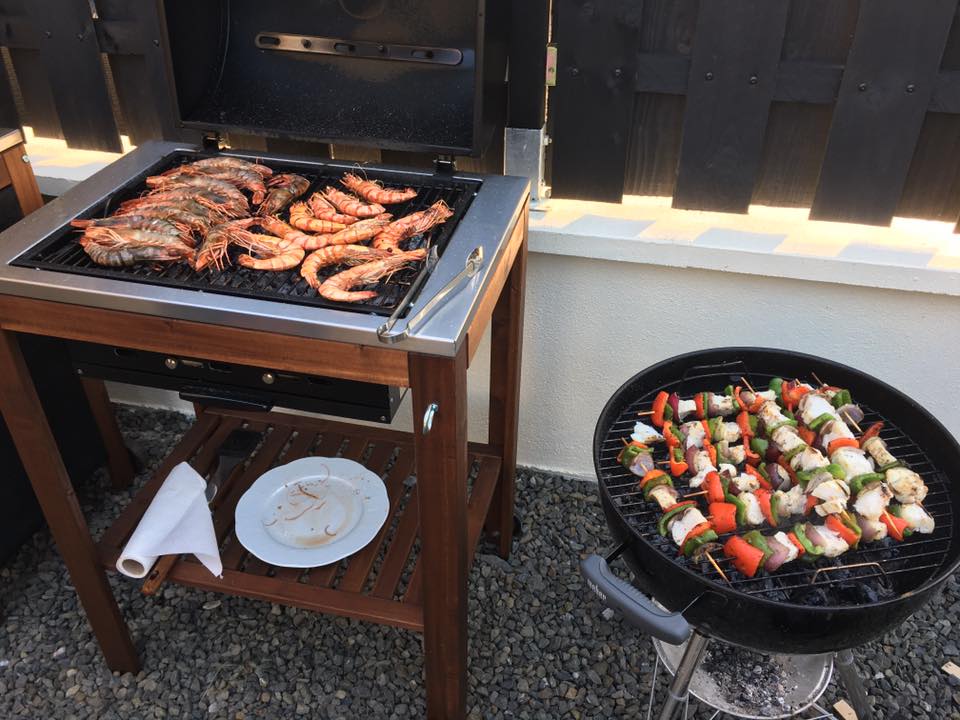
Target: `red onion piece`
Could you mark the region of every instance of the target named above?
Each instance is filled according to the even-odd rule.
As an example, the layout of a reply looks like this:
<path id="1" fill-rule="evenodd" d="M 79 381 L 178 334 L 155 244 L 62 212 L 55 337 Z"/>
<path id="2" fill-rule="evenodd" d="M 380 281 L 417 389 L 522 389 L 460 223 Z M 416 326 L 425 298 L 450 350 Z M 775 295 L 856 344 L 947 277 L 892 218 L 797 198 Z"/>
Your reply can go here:
<path id="1" fill-rule="evenodd" d="M 773 554 L 767 560 L 763 568 L 768 572 L 775 572 L 778 568 L 782 566 L 789 555 L 789 550 L 774 538 L 772 537 L 766 539 L 767 544 Z"/>
<path id="2" fill-rule="evenodd" d="M 864 413 L 857 405 L 851 404 L 845 404 L 839 408 L 839 415 L 846 423 L 859 425 L 864 419 Z"/>
<path id="3" fill-rule="evenodd" d="M 805 535 L 810 542 L 819 547 L 825 547 L 827 543 L 826 539 L 821 536 L 816 527 L 809 523 L 807 523 L 804 528 Z"/>
<path id="4" fill-rule="evenodd" d="M 680 423 L 679 410 L 679 398 L 678 394 L 674 392 L 670 394 L 667 401 L 673 412 L 674 421 L 677 425 Z"/>
<path id="5" fill-rule="evenodd" d="M 688 465 L 690 473 L 695 473 L 694 464 L 695 455 L 699 452 L 699 448 L 692 446 L 686 449 L 685 456 L 685 460 Z"/>
<path id="6" fill-rule="evenodd" d="M 655 463 L 651 453 L 640 452 L 636 457 L 631 464 L 630 471 L 637 476 L 642 477 L 655 468 Z"/>

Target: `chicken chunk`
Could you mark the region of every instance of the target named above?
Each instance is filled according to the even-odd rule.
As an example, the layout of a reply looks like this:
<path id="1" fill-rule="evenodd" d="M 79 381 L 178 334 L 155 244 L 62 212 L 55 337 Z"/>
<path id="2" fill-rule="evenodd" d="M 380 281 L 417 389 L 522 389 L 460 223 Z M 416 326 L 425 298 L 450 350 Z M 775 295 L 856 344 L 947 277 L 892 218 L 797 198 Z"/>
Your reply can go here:
<path id="1" fill-rule="evenodd" d="M 850 447 L 841 447 L 835 451 L 831 456 L 832 462 L 838 464 L 843 469 L 845 478 L 850 480 L 857 476 L 873 472 L 873 467 L 862 450 Z"/>
<path id="2" fill-rule="evenodd" d="M 817 418 L 824 414 L 827 414 L 835 418 L 839 417 L 836 410 L 825 396 L 819 393 L 808 393 L 801 398 L 798 405 L 798 409 L 800 414 L 800 418 L 805 425 L 809 425 Z"/>
<path id="3" fill-rule="evenodd" d="M 696 508 L 691 507 L 690 509 L 683 511 L 676 517 L 671 519 L 670 524 L 670 532 L 675 543 L 680 547 L 689 532 L 698 525 L 707 521 L 701 512 Z"/>
<path id="4" fill-rule="evenodd" d="M 878 520 L 888 505 L 892 497 L 892 493 L 885 484 L 877 482 L 860 491 L 857 496 L 854 506 L 855 511 L 860 515 L 871 520 Z"/>
<path id="5" fill-rule="evenodd" d="M 900 517 L 907 522 L 909 527 L 915 531 L 924 534 L 929 534 L 933 532 L 935 528 L 935 523 L 933 518 L 928 514 L 924 508 L 917 504 L 903 504 L 900 509 Z"/>
<path id="6" fill-rule="evenodd" d="M 920 476 L 915 472 L 907 468 L 897 467 L 886 471 L 885 475 L 887 484 L 895 496 L 898 502 L 905 504 L 921 502 L 927 497 L 928 489 Z"/>

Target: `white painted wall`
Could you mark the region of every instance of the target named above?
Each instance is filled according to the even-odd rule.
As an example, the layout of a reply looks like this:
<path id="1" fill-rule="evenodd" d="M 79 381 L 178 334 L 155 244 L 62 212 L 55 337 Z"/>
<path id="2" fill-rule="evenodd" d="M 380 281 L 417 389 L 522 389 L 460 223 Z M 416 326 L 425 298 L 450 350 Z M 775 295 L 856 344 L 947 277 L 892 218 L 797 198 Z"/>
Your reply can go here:
<path id="1" fill-rule="evenodd" d="M 960 350 L 960 298 L 928 294 L 625 262 L 615 262 L 534 252 L 530 256 L 526 307 L 519 460 L 521 464 L 592 479 L 591 441 L 594 425 L 606 400 L 626 379 L 643 368 L 675 354 L 722 345 L 757 345 L 793 349 L 848 363 L 912 393 L 942 419 L 950 431 L 960 436 L 957 354 Z M 471 436 L 481 440 L 486 428 L 486 400 L 489 344 L 485 341 L 469 374 Z M 170 395 L 144 396 L 139 389 L 117 388 L 111 391 L 117 400 L 169 403 Z M 691 309 L 691 313 L 663 321 L 657 308 L 662 297 Z M 400 412 L 397 427 L 410 429 L 409 403 Z"/>

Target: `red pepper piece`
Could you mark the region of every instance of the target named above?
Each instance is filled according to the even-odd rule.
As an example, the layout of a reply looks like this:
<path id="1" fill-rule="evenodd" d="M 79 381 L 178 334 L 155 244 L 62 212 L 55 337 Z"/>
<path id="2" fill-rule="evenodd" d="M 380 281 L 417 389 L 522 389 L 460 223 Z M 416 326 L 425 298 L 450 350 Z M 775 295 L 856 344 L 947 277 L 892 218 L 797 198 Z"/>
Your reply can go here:
<path id="1" fill-rule="evenodd" d="M 745 447 L 749 446 L 748 440 L 754 434 L 751 428 L 749 420 L 749 414 L 744 410 L 739 413 L 736 419 L 737 424 L 740 430 L 741 438 L 743 440 Z"/>
<path id="2" fill-rule="evenodd" d="M 807 495 L 804 511 L 803 515 L 808 515 L 815 506 L 819 504 L 819 499 L 812 495 Z"/>
<path id="3" fill-rule="evenodd" d="M 893 515 L 886 511 L 880 517 L 888 529 L 888 534 L 897 541 L 903 541 L 904 537 L 904 531 L 908 525 L 907 521 Z"/>
<path id="4" fill-rule="evenodd" d="M 816 433 L 812 430 L 806 427 L 798 427 L 798 434 L 803 441 L 809 446 L 813 446 L 817 437 Z"/>
<path id="5" fill-rule="evenodd" d="M 759 484 L 760 488 L 769 491 L 773 490 L 772 486 L 766 478 L 754 467 L 749 464 L 745 466 L 745 472 L 756 478 Z"/>
<path id="6" fill-rule="evenodd" d="M 798 558 L 805 554 L 806 551 L 802 544 L 797 537 L 794 532 L 790 532 L 786 534 L 791 543 L 797 548 L 798 552 Z"/>
<path id="7" fill-rule="evenodd" d="M 829 515 L 826 519 L 825 526 L 837 533 L 846 543 L 852 547 L 856 545 L 859 540 L 859 536 L 852 529 L 848 527 L 835 515 Z"/>
<path id="8" fill-rule="evenodd" d="M 760 488 L 753 493 L 757 499 L 763 514 L 768 523 L 773 527 L 777 526 L 776 518 L 773 517 L 771 506 L 771 492 L 766 489 Z"/>
<path id="9" fill-rule="evenodd" d="M 707 492 L 707 498 L 709 502 L 723 502 L 725 495 L 720 477 L 717 472 L 711 471 L 705 476 L 704 487 Z"/>
<path id="10" fill-rule="evenodd" d="M 711 463 L 714 467 L 718 467 L 718 457 L 716 448 L 712 444 L 709 439 L 709 436 L 705 436 L 704 441 L 704 449 L 708 454 L 710 458 Z"/>
<path id="11" fill-rule="evenodd" d="M 675 448 L 670 451 L 669 463 L 671 476 L 678 477 L 687 472 L 689 468 L 687 462 L 681 459 L 679 461 L 675 459 L 675 452 L 679 448 Z"/>
<path id="12" fill-rule="evenodd" d="M 745 462 L 747 463 L 747 467 L 758 465 L 761 460 L 760 456 L 750 447 L 749 440 L 745 440 L 743 444 L 745 455 Z"/>
<path id="13" fill-rule="evenodd" d="M 706 409 L 704 406 L 704 393 L 696 393 L 694 397 L 696 411 L 696 415 L 698 419 L 704 419 L 706 416 Z"/>
<path id="14" fill-rule="evenodd" d="M 736 514 L 737 507 L 733 503 L 719 502 L 710 502 L 708 505 L 708 511 L 713 525 L 716 531 L 721 534 L 733 532 L 737 529 Z"/>
<path id="15" fill-rule="evenodd" d="M 877 437 L 885 424 L 881 421 L 875 423 L 863 433 L 859 441 L 861 446 L 866 441 L 873 437 Z"/>
<path id="16" fill-rule="evenodd" d="M 733 563 L 738 571 L 750 578 L 754 577 L 762 562 L 765 553 L 748 543 L 740 537 L 735 535 L 728 539 L 724 546 L 724 554 L 728 557 L 733 559 Z"/>
<path id="17" fill-rule="evenodd" d="M 654 424 L 658 427 L 662 427 L 664 424 L 664 410 L 670 395 L 664 391 L 661 391 L 654 399 L 652 408 L 653 412 L 652 419 Z"/>
<path id="18" fill-rule="evenodd" d="M 859 444 L 857 440 L 853 438 L 840 438 L 830 441 L 827 452 L 828 456 L 832 455 L 838 448 L 846 447 L 859 448 Z"/>

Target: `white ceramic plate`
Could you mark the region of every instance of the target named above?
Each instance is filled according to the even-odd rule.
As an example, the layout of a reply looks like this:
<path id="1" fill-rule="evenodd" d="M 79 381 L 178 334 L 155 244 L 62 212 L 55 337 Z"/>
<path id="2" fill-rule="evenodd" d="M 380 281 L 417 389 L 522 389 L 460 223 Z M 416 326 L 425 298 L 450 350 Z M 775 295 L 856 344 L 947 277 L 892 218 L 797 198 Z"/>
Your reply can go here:
<path id="1" fill-rule="evenodd" d="M 256 480 L 238 502 L 235 513 L 235 530 L 237 538 L 248 551 L 268 564 L 282 567 L 309 568 L 333 563 L 358 551 L 373 539 L 387 519 L 389 507 L 387 492 L 381 478 L 357 462 L 340 458 L 306 457 L 272 469 Z"/>

